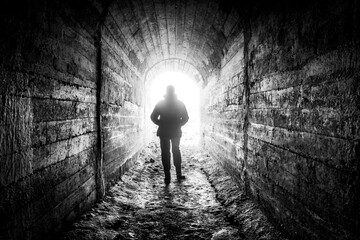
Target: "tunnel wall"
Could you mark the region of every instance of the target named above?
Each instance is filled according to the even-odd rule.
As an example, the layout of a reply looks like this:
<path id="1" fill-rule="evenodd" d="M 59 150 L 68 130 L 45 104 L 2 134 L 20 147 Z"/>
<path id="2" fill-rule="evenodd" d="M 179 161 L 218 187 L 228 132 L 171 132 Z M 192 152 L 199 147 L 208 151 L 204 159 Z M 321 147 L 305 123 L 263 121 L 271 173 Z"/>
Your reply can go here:
<path id="1" fill-rule="evenodd" d="M 244 77 L 244 35 L 240 28 L 235 28 L 224 48 L 227 50 L 221 62 L 221 69 L 215 72 L 209 77 L 208 82 L 202 93 L 202 118 L 204 123 L 201 127 L 203 141 L 207 149 L 218 159 L 222 159 L 222 164 L 229 171 L 240 179 L 242 170 L 244 166 L 244 121 L 246 114 L 246 105 L 244 102 L 244 85 L 243 81 Z"/>
<path id="2" fill-rule="evenodd" d="M 114 20 L 114 12 L 107 12 L 107 6 L 97 1 L 23 1 L 17 6 L 7 1 L 1 11 L 1 26 L 5 34 L 0 36 L 0 78 L 1 83 L 0 94 L 0 177 L 0 239 L 34 239 L 49 238 L 95 203 L 96 199 L 102 197 L 104 184 L 108 188 L 115 183 L 136 159 L 138 151 L 144 146 L 145 140 L 142 136 L 144 129 L 144 87 L 139 68 L 139 62 L 133 52 L 122 44 L 125 40 L 120 35 Z"/>
<path id="3" fill-rule="evenodd" d="M 144 117 L 145 101 L 144 84 L 138 58 L 135 53 L 125 36 L 121 32 L 120 28 L 129 27 L 125 25 L 119 25 L 117 21 L 122 22 L 120 17 L 123 17 L 117 7 L 117 2 L 114 2 L 110 7 L 102 29 L 101 53 L 102 71 L 101 110 L 103 153 L 103 173 L 107 188 L 120 179 L 121 175 L 129 168 L 136 159 L 140 150 L 144 147 L 146 141 L 144 132 L 145 128 Z"/>
<path id="4" fill-rule="evenodd" d="M 100 11 L 86 1 L 74 3 L 70 1 L 25 1 L 13 3 L 6 1 L 1 4 L 0 69 L 0 184 L 0 239 L 42 239 L 44 233 L 56 231 L 94 203 L 96 198 L 95 185 L 96 127 L 95 117 L 96 113 L 96 51 L 94 40 L 96 23 L 85 19 L 89 15 L 94 15 L 94 22 L 98 17 Z"/>
<path id="5" fill-rule="evenodd" d="M 359 233 L 359 138 L 360 134 L 359 121 L 360 92 L 359 77 L 360 67 L 359 30 L 359 4 L 355 1 L 319 1 L 302 5 L 289 6 L 285 3 L 277 5 L 265 5 L 254 10 L 249 21 L 243 23 L 241 31 L 233 30 L 235 37 L 228 40 L 220 70 L 209 79 L 209 83 L 204 92 L 205 98 L 203 135 L 205 140 L 205 147 L 242 183 L 242 187 L 261 203 L 265 210 L 295 239 L 356 239 Z"/>

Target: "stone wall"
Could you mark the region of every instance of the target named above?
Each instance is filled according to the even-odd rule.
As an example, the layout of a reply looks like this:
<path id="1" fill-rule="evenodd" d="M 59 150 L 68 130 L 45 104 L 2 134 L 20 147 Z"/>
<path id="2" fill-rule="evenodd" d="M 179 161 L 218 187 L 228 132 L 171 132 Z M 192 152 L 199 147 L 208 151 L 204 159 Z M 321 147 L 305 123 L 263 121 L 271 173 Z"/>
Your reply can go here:
<path id="1" fill-rule="evenodd" d="M 96 199 L 102 196 L 104 182 L 107 187 L 114 183 L 136 158 L 138 150 L 144 146 L 143 131 L 143 83 L 133 55 L 125 51 L 111 21 L 111 15 L 106 15 L 106 7 L 96 1 L 23 1 L 18 6 L 7 1 L 2 4 L 0 24 L 3 33 L 0 37 L 0 204 L 0 239 L 35 239 L 48 238 L 95 203 Z"/>
<path id="2" fill-rule="evenodd" d="M 230 47 L 223 49 L 227 52 L 222 62 L 221 71 L 213 75 L 204 93 L 209 94 L 204 111 L 206 122 L 204 127 L 205 145 L 218 159 L 225 158 L 224 165 L 238 178 L 244 180 L 242 187 L 254 196 L 264 207 L 289 233 L 295 239 L 354 239 L 359 233 L 359 138 L 360 96 L 359 73 L 360 63 L 359 32 L 359 4 L 355 1 L 335 2 L 320 1 L 312 3 L 290 6 L 285 3 L 254 8 L 249 21 L 244 21 L 243 26 L 235 38 L 227 40 Z"/>
<path id="3" fill-rule="evenodd" d="M 221 69 L 214 72 L 208 80 L 208 83 L 202 93 L 202 118 L 204 123 L 201 127 L 203 140 L 206 148 L 218 159 L 222 159 L 222 164 L 226 169 L 239 177 L 243 167 L 244 161 L 244 133 L 246 110 L 246 106 L 244 92 L 245 88 L 243 83 L 245 66 L 244 57 L 244 36 L 242 31 L 238 27 L 234 29 L 231 37 L 225 47 L 226 53 L 221 62 Z"/>
<path id="4" fill-rule="evenodd" d="M 131 45 L 121 31 L 131 26 L 125 24 L 121 25 L 118 24 L 124 17 L 117 7 L 116 0 L 109 8 L 109 12 L 105 20 L 102 30 L 101 52 L 102 68 L 101 113 L 103 144 L 103 169 L 106 185 L 109 186 L 118 180 L 121 176 L 129 167 L 137 157 L 138 152 L 143 148 L 145 143 L 144 122 L 144 107 L 145 95 L 140 62 L 137 56 L 134 52 L 136 45 Z"/>
<path id="5" fill-rule="evenodd" d="M 23 1 L 19 3 L 4 1 L 1 8 L 0 63 L 0 220 L 0 239 L 22 239 L 41 238 L 42 234 L 50 230 L 55 231 L 93 204 L 96 197 L 95 186 L 96 126 L 95 118 L 96 112 L 96 51 L 94 43 L 94 31 L 97 27 L 93 22 L 83 19 L 90 14 L 97 18 L 99 10 L 87 2 L 81 3 L 81 7 L 70 1 Z"/>

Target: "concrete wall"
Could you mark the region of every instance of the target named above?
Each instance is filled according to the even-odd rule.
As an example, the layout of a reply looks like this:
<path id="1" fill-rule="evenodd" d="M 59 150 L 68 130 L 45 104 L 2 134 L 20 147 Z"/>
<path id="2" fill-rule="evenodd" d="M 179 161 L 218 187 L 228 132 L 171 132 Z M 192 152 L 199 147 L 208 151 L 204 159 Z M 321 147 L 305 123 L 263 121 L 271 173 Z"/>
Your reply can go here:
<path id="1" fill-rule="evenodd" d="M 144 83 L 141 70 L 140 62 L 137 56 L 134 52 L 136 46 L 129 43 L 126 38 L 121 32 L 122 28 L 130 27 L 127 24 L 119 25 L 123 16 L 117 7 L 116 0 L 109 8 L 109 12 L 102 28 L 101 55 L 102 67 L 101 113 L 103 144 L 103 171 L 107 187 L 116 182 L 121 176 L 131 165 L 136 159 L 138 153 L 145 145 L 144 121 L 145 101 Z"/>
<path id="2" fill-rule="evenodd" d="M 33 0 L 12 1 L 6 0 L 1 5 L 0 14 L 0 239 L 27 239 L 47 237 L 90 207 L 103 192 L 103 185 L 109 186 L 116 181 L 135 159 L 145 140 L 144 134 L 145 90 L 143 79 L 146 69 L 167 58 L 183 58 L 203 76 L 207 85 L 203 92 L 203 134 L 205 146 L 238 179 L 241 186 L 259 200 L 268 211 L 296 238 L 328 239 L 356 236 L 359 226 L 359 67 L 360 63 L 359 34 L 359 6 L 356 0 L 307 2 L 274 4 L 274 1 L 252 1 L 248 4 L 242 1 L 234 7 L 232 1 L 172 1 L 114 1 L 88 0 L 37 1 Z"/>
<path id="3" fill-rule="evenodd" d="M 98 9 L 89 4 L 83 4 L 81 10 L 75 5 L 67 2 L 53 1 L 25 1 L 15 6 L 6 1 L 1 7 L 0 68 L 0 177 L 0 216 L 1 239 L 17 239 L 32 238 L 36 234 L 38 239 L 43 232 L 60 228 L 64 222 L 73 220 L 75 216 L 94 203 L 96 197 L 95 186 L 96 126 L 95 120 L 96 90 L 96 52 L 94 44 L 94 30 L 96 26 L 90 21 L 83 21 L 87 13 L 98 17 Z"/>
<path id="4" fill-rule="evenodd" d="M 47 239 L 94 204 L 97 198 L 103 194 L 102 185 L 110 186 L 127 168 L 132 160 L 136 159 L 136 153 L 143 145 L 145 141 L 141 138 L 143 121 L 143 87 L 139 72 L 131 60 L 129 53 L 124 53 L 118 37 L 111 26 L 111 18 L 106 18 L 106 8 L 96 1 L 24 1 L 19 2 L 7 1 L 1 4 L 0 17 L 1 34 L 0 41 L 0 239 Z"/>
<path id="5" fill-rule="evenodd" d="M 244 58 L 244 34 L 237 26 L 234 30 L 225 48 L 227 52 L 221 62 L 221 69 L 214 72 L 210 78 L 207 79 L 208 83 L 202 92 L 202 120 L 203 118 L 202 133 L 203 141 L 207 150 L 209 150 L 217 159 L 221 159 L 224 166 L 235 175 L 241 178 L 240 174 L 243 170 L 244 166 L 244 126 L 246 114 L 246 106 L 244 92 L 245 90 L 243 81 L 245 65 Z"/>
<path id="6" fill-rule="evenodd" d="M 224 166 L 239 179 L 244 180 L 242 186 L 261 202 L 265 209 L 296 239 L 354 239 L 359 233 L 359 143 L 360 130 L 359 125 L 359 100 L 360 96 L 359 73 L 360 64 L 359 33 L 359 4 L 355 1 L 317 1 L 319 2 L 289 6 L 285 3 L 277 5 L 266 5 L 253 9 L 249 21 L 243 21 L 243 28 L 237 32 L 234 28 L 235 38 L 228 40 L 228 47 L 219 72 L 213 75 L 205 91 L 208 96 L 203 103 L 208 103 L 204 108 L 204 116 L 206 123 L 204 127 L 205 145 L 208 150 L 219 159 L 224 158 Z"/>

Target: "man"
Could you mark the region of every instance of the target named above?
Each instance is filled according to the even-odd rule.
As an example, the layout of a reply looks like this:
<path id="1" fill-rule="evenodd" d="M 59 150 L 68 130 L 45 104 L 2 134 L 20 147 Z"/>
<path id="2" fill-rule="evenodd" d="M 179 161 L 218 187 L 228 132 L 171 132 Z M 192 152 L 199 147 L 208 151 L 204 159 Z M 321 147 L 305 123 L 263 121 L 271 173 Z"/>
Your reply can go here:
<path id="1" fill-rule="evenodd" d="M 165 99 L 157 103 L 151 115 L 151 119 L 155 124 L 159 126 L 157 131 L 157 135 L 160 138 L 161 154 L 165 177 L 165 183 L 169 184 L 171 179 L 170 172 L 170 141 L 172 146 L 173 160 L 176 169 L 177 179 L 180 181 L 186 178 L 182 175 L 181 168 L 181 155 L 179 147 L 180 141 L 182 134 L 181 127 L 186 124 L 189 118 L 185 105 L 180 101 L 177 98 L 174 87 L 170 85 L 167 87 L 166 92 Z"/>

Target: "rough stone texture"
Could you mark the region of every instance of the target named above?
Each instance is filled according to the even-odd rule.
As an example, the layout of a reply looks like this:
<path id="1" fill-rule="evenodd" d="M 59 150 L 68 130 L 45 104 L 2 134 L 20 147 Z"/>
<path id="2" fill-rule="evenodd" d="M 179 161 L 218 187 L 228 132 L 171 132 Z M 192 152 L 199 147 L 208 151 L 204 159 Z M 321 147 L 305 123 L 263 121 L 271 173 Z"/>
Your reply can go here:
<path id="1" fill-rule="evenodd" d="M 243 130 L 245 126 L 246 118 L 246 110 L 245 89 L 243 81 L 245 64 L 244 61 L 244 40 L 243 33 L 234 29 L 233 37 L 228 41 L 226 54 L 222 60 L 221 69 L 215 72 L 208 80 L 208 85 L 203 89 L 202 110 L 202 116 L 204 124 L 201 126 L 202 130 L 203 143 L 215 158 L 221 161 L 223 166 L 234 175 L 241 177 L 244 166 L 244 147 L 245 143 Z"/>
<path id="2" fill-rule="evenodd" d="M 359 135 L 359 98 L 360 94 L 359 81 L 360 54 L 359 43 L 359 7 L 356 1 L 332 2 L 319 1 L 311 4 L 298 4 L 294 6 L 284 3 L 276 5 L 267 4 L 254 7 L 252 13 L 235 38 L 227 41 L 228 51 L 222 62 L 221 69 L 209 79 L 209 83 L 205 90 L 204 113 L 205 124 L 203 131 L 206 146 L 223 164 L 233 175 L 242 180 L 243 187 L 262 203 L 265 209 L 278 220 L 293 237 L 299 239 L 352 239 L 359 235 Z"/>
<path id="3" fill-rule="evenodd" d="M 116 21 L 111 13 L 115 8 L 110 8 L 109 14 L 106 18 L 102 28 L 101 51 L 102 86 L 101 95 L 101 116 L 103 155 L 103 170 L 106 186 L 109 187 L 114 184 L 136 159 L 139 151 L 143 148 L 145 143 L 144 132 L 144 105 L 145 100 L 144 83 L 136 62 L 134 62 L 133 55 L 122 42 L 121 25 L 117 25 Z"/>
<path id="4" fill-rule="evenodd" d="M 96 26 L 90 20 L 84 21 L 85 14 L 92 14 L 96 19 L 99 11 L 85 1 L 81 3 L 82 13 L 77 12 L 77 5 L 68 1 L 24 1 L 18 2 L 4 1 L 0 11 L 1 18 L 0 53 L 0 214 L 0 239 L 34 239 L 47 238 L 43 234 L 59 229 L 94 203 L 96 197 L 94 167 L 96 152 L 96 131 L 95 116 L 96 94 L 94 30 Z"/>
<path id="5" fill-rule="evenodd" d="M 176 60 L 175 63 L 176 68 L 182 68 L 182 64 L 193 66 L 196 70 L 196 75 L 206 78 L 212 72 L 213 68 L 218 66 L 223 55 L 222 49 L 231 31 L 237 23 L 238 12 L 229 6 L 230 1 L 203 0 L 197 1 L 190 1 L 182 0 L 178 1 L 142 0 L 127 0 L 123 1 L 113 1 L 110 6 L 109 11 L 109 17 L 113 19 L 113 23 L 109 26 L 117 32 L 117 40 L 127 56 L 130 56 L 130 60 L 134 66 L 141 70 L 145 70 L 168 59 Z"/>
<path id="6" fill-rule="evenodd" d="M 0 117 L 0 206 L 1 220 L 1 238 L 12 239 L 34 239 L 50 233 L 48 237 L 77 216 L 94 203 L 95 199 L 102 195 L 101 189 L 103 181 L 107 187 L 116 182 L 136 159 L 137 153 L 144 145 L 144 84 L 139 62 L 133 50 L 122 44 L 120 27 L 124 27 L 123 22 L 119 26 L 109 11 L 105 1 L 82 1 L 22 1 L 18 7 L 6 0 L 1 11 L 1 25 L 3 34 L 0 38 L 0 81 Z M 120 10 L 113 6 L 109 9 L 120 14 Z"/>
<path id="7" fill-rule="evenodd" d="M 239 187 L 239 182 L 236 181 L 236 178 L 232 178 L 230 174 L 223 168 L 221 164 L 207 154 L 202 153 L 199 161 L 207 163 L 203 165 L 203 170 L 208 177 L 209 181 L 216 191 L 217 200 L 223 205 L 226 210 L 227 216 L 235 226 L 241 226 L 241 231 L 247 239 L 251 239 L 255 240 L 262 239 L 269 239 L 283 240 L 287 239 L 285 235 L 272 225 L 257 204 L 243 191 Z"/>

